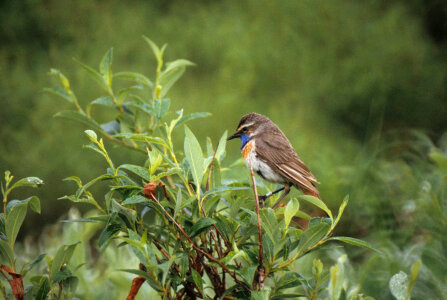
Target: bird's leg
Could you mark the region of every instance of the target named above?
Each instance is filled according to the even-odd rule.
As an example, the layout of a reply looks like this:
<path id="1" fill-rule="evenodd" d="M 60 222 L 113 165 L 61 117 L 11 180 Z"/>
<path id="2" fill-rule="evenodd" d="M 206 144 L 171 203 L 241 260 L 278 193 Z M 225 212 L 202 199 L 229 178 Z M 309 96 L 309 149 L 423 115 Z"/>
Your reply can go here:
<path id="1" fill-rule="evenodd" d="M 259 198 L 261 207 L 264 208 L 264 203 L 266 199 L 275 194 L 283 190 L 284 190 L 285 187 L 284 186 L 272 192 L 270 192 L 262 196 L 257 197 Z"/>
<path id="2" fill-rule="evenodd" d="M 272 207 L 274 209 L 282 200 L 285 196 L 287 196 L 290 191 L 290 186 L 287 184 L 285 184 L 283 188 L 285 190 L 281 197 L 278 199 Z"/>
<path id="3" fill-rule="evenodd" d="M 270 192 L 262 196 L 259 196 L 259 199 L 263 201 L 264 201 L 270 197 L 271 196 L 285 189 L 285 186 L 282 187 L 272 192 Z"/>

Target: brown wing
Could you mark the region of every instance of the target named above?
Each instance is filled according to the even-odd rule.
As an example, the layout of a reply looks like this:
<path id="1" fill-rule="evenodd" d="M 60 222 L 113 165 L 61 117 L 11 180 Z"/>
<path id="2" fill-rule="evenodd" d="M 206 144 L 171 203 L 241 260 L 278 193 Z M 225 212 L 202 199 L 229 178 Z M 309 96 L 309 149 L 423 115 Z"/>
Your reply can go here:
<path id="1" fill-rule="evenodd" d="M 299 158 L 292 146 L 282 132 L 278 128 L 278 131 L 271 131 L 263 133 L 256 140 L 256 150 L 258 157 L 273 169 L 273 170 L 289 180 L 296 187 L 302 190 L 303 192 L 313 194 L 318 197 L 319 193 L 313 183 L 319 183 L 303 162 Z"/>

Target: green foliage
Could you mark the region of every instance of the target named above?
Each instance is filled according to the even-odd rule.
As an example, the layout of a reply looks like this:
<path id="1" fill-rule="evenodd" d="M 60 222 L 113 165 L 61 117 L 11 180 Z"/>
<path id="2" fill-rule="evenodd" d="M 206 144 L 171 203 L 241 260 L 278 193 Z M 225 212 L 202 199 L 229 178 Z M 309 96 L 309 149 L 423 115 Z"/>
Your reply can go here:
<path id="1" fill-rule="evenodd" d="M 260 230 L 264 231 L 261 240 L 257 240 L 257 216 L 246 200 L 251 198 L 245 187 L 245 183 L 238 178 L 226 178 L 230 184 L 226 185 L 221 181 L 226 135 L 226 131 L 215 148 L 209 138 L 205 155 L 198 140 L 189 128 L 185 126 L 184 153 L 176 151 L 172 139 L 175 128 L 181 123 L 209 115 L 205 113 L 193 114 L 184 119 L 182 109 L 175 114 L 169 113 L 170 99 L 163 98 L 174 82 L 178 80 L 185 67 L 193 64 L 185 60 L 177 60 L 164 66 L 163 55 L 166 46 L 160 48 L 146 37 L 158 64 L 155 80 L 148 79 L 149 96 L 134 96 L 131 89 L 125 89 L 128 93 L 117 101 L 111 80 L 114 76 L 110 68 L 112 59 L 111 50 L 106 53 L 100 66 L 100 73 L 85 65 L 81 65 L 105 91 L 113 103 L 106 104 L 116 109 L 115 119 L 101 125 L 90 113 L 73 103 L 77 111 L 68 111 L 55 115 L 91 125 L 85 133 L 91 143 L 85 147 L 98 153 L 105 159 L 107 172 L 83 184 L 79 178 L 73 176 L 66 179 L 77 182 L 78 188 L 75 194 L 63 197 L 73 202 L 88 202 L 96 207 L 98 215 L 82 221 L 104 220 L 104 226 L 98 240 L 98 245 L 103 251 L 112 245 L 128 245 L 140 262 L 140 269 L 127 269 L 123 270 L 143 277 L 159 295 L 170 299 L 179 294 L 186 298 L 197 297 L 222 297 L 264 299 L 283 297 L 285 287 L 276 288 L 298 259 L 318 249 L 331 240 L 345 242 L 370 249 L 377 250 L 367 243 L 353 238 L 331 236 L 347 204 L 347 198 L 343 202 L 335 220 L 330 209 L 319 199 L 308 196 L 298 197 L 326 212 L 330 218 L 312 218 L 307 230 L 289 226 L 293 217 L 302 215 L 298 199 L 292 199 L 286 207 L 275 212 L 270 208 L 263 208 L 260 212 Z M 122 164 L 117 168 L 104 143 L 95 131 L 120 146 L 147 153 L 148 159 L 144 165 Z M 294 284 L 288 284 L 287 289 L 294 288 L 294 292 L 318 295 L 319 285 L 298 274 L 300 279 Z M 95 183 L 107 181 L 109 189 L 104 202 L 97 201 L 88 189 Z M 336 295 L 329 294 L 332 299 L 337 299 L 341 291 L 340 283 L 334 283 L 338 275 L 334 273 L 329 286 L 336 286 Z M 143 75 L 132 72 L 122 72 L 127 80 L 141 81 Z M 104 125 L 115 123 L 113 132 L 106 130 Z M 69 89 L 69 81 L 64 77 L 60 84 Z M 258 273 L 261 266 L 265 274 Z M 264 257 L 257 257 L 258 250 Z M 322 264 L 316 276 L 320 276 Z M 99 102 L 95 100 L 87 106 Z M 147 198 L 140 196 L 144 192 Z"/>
<path id="2" fill-rule="evenodd" d="M 42 201 L 43 218 L 27 212 L 13 252 L 8 245 L 10 255 L 20 262 L 32 262 L 40 252 L 55 253 L 60 245 L 75 243 L 84 228 L 106 226 L 107 219 L 81 214 L 78 223 L 64 224 L 64 232 L 71 226 L 78 228 L 74 240 L 65 240 L 58 234 L 51 234 L 55 248 L 49 250 L 47 244 L 32 255 L 21 248 L 22 233 L 31 233 L 23 247 L 43 228 L 41 221 L 52 222 L 68 208 L 68 201 L 51 201 L 62 195 L 74 184 L 82 195 L 70 195 L 80 209 L 110 210 L 117 207 L 107 189 L 113 179 L 101 178 L 82 189 L 90 180 L 99 177 L 104 162 L 86 151 L 75 151 L 83 137 L 72 123 L 49 118 L 57 111 L 74 108 L 65 115 L 78 120 L 104 138 L 102 129 L 119 140 L 134 141 L 145 149 L 147 143 L 161 145 L 152 151 L 135 153 L 104 143 L 119 173 L 123 171 L 141 188 L 142 182 L 168 180 L 167 171 L 178 185 L 178 178 L 174 173 L 189 165 L 179 161 L 180 168 L 167 168 L 166 158 L 172 160 L 162 135 L 143 133 L 117 133 L 119 112 L 103 84 L 108 69 L 113 70 L 136 68 L 138 72 L 112 72 L 105 84 L 111 84 L 118 104 L 122 95 L 133 95 L 147 99 L 147 90 L 154 91 L 154 76 L 146 71 L 154 65 L 141 45 L 141 28 L 148 30 L 154 39 L 167 41 L 174 46 L 165 55 L 182 55 L 196 62 L 197 66 L 173 88 L 169 88 L 170 112 L 183 107 L 185 113 L 174 126 L 176 130 L 171 138 L 178 157 L 183 158 L 183 122 L 192 110 L 212 111 L 215 119 L 189 125 L 202 147 L 205 163 L 209 163 L 215 149 L 204 137 L 212 136 L 214 144 L 224 130 L 233 125 L 243 113 L 254 110 L 269 115 L 285 132 L 304 160 L 322 183 L 319 187 L 325 203 L 335 213 L 341 198 L 349 192 L 352 198 L 334 232 L 367 240 L 378 246 L 384 255 L 377 255 L 351 247 L 345 248 L 355 268 L 350 270 L 345 262 L 344 285 L 379 299 L 390 299 L 389 279 L 401 271 L 410 274 L 411 265 L 420 258 L 422 262 L 421 271 L 412 291 L 412 299 L 443 298 L 446 293 L 445 276 L 447 272 L 445 233 L 445 141 L 431 134 L 436 145 L 413 140 L 409 152 L 401 140 L 408 132 L 376 136 L 375 127 L 418 126 L 439 132 L 445 128 L 445 51 L 431 41 L 417 16 L 434 10 L 420 9 L 410 12 L 405 1 L 356 3 L 352 1 L 273 3 L 267 1 L 242 3 L 238 1 L 197 3 L 173 1 L 166 3 L 132 1 L 131 5 L 113 1 L 106 4 L 82 0 L 70 3 L 50 0 L 43 6 L 37 2 L 27 0 L 14 4 L 4 4 L 2 23 L 0 62 L 8 76 L 2 77 L 0 169 L 13 169 L 18 177 L 31 173 L 45 179 L 46 187 L 36 193 Z M 82 299 L 125 298 L 132 276 L 114 269 L 137 268 L 136 255 L 127 247 L 108 247 L 101 253 L 99 265 L 84 266 L 77 291 Z M 244 166 L 229 163 L 239 154 L 235 146 L 222 162 L 217 150 L 207 193 L 205 181 L 200 192 L 208 218 L 220 196 L 228 202 L 232 217 L 236 216 L 240 206 L 252 211 L 254 206 L 245 181 L 231 182 L 227 179 L 243 177 Z M 340 255 L 339 248 L 326 247 L 324 256 L 312 251 L 293 266 L 307 279 L 313 278 L 306 260 L 318 254 L 328 271 Z M 50 65 L 57 66 L 65 75 L 80 107 L 92 118 L 86 119 L 78 110 L 57 71 L 49 71 L 60 86 L 38 96 L 35 92 L 48 85 L 45 73 Z M 190 196 L 187 201 L 181 186 L 171 190 L 172 214 L 176 219 L 198 199 Z M 143 208 L 150 201 L 136 191 L 120 204 L 126 208 Z M 86 252 L 87 258 L 78 263 L 96 261 L 95 249 L 86 241 L 76 249 Z M 298 198 L 301 207 L 296 216 L 309 218 L 308 202 Z M 244 198 L 241 205 L 230 197 L 230 188 L 239 188 Z M 226 237 L 234 228 L 216 218 L 216 225 Z M 87 65 L 94 65 L 93 72 L 86 68 L 72 69 L 74 56 Z M 128 103 L 130 110 L 151 114 L 152 107 L 142 105 L 137 108 Z M 103 61 L 101 56 L 113 42 L 116 55 L 111 66 L 112 51 Z M 28 198 L 27 189 L 17 189 L 13 195 L 19 199 Z M 180 116 L 169 112 L 162 117 L 162 123 Z M 197 185 L 189 172 L 189 189 L 195 192 Z M 264 227 L 267 235 L 278 235 L 267 223 Z M 275 217 L 281 221 L 286 208 L 279 208 Z M 48 101 L 47 95 L 57 95 L 62 102 Z M 68 173 L 80 176 L 60 183 Z M 143 299 L 155 296 L 141 289 Z M 0 217 L 0 231 L 4 234 L 5 222 Z M 6 234 L 0 236 L 0 249 L 6 241 Z M 110 228 L 122 228 L 122 224 L 110 223 Z M 30 271 L 44 273 L 38 265 Z M 274 187 L 267 185 L 258 188 L 269 191 Z M 167 100 L 157 102 L 158 107 L 168 104 Z M 253 278 L 248 268 L 243 277 Z M 116 268 L 107 264 L 107 260 L 116 262 Z M 327 279 L 322 285 L 323 290 L 329 286 Z M 245 252 L 238 251 L 236 261 Z M 187 264 L 183 255 L 179 263 Z M 155 218 L 149 212 L 145 219 Z M 86 32 L 91 39 L 85 43 Z M 105 270 L 102 277 L 97 270 Z"/>

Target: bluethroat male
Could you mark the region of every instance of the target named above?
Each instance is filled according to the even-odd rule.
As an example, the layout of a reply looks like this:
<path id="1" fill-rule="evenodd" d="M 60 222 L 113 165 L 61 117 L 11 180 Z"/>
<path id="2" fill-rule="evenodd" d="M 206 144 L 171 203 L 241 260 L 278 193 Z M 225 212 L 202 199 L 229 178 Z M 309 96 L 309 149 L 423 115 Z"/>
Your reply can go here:
<path id="1" fill-rule="evenodd" d="M 263 201 L 274 194 L 284 190 L 283 194 L 273 206 L 274 209 L 290 191 L 290 187 L 294 186 L 305 194 L 314 196 L 319 198 L 319 193 L 315 185 L 318 181 L 301 160 L 282 131 L 268 117 L 255 113 L 251 113 L 242 117 L 236 130 L 237 131 L 226 140 L 230 140 L 238 137 L 241 141 L 241 151 L 247 167 L 250 169 L 250 163 L 253 170 L 266 181 L 283 184 L 283 187 L 275 191 L 259 197 L 261 201 Z"/>

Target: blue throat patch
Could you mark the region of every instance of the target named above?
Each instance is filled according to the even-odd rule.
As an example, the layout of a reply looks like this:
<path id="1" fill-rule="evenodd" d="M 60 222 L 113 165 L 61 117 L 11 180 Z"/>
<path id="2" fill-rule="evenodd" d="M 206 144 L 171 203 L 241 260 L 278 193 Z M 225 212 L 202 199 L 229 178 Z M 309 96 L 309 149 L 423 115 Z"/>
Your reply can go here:
<path id="1" fill-rule="evenodd" d="M 250 141 L 251 137 L 249 134 L 245 134 L 240 136 L 241 144 L 241 148 L 242 150 L 249 141 Z"/>

